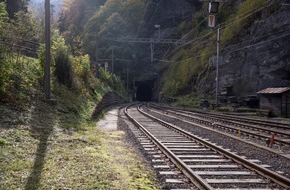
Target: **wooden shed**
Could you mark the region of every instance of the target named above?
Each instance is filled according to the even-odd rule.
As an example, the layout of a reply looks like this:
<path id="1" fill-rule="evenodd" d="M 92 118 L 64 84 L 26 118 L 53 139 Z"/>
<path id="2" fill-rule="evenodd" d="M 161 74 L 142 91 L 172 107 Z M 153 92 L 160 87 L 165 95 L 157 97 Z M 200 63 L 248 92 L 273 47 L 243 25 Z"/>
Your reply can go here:
<path id="1" fill-rule="evenodd" d="M 290 87 L 283 87 L 279 88 L 269 88 L 262 90 L 256 93 L 259 95 L 260 99 L 260 108 L 270 110 L 273 116 L 290 117 Z"/>

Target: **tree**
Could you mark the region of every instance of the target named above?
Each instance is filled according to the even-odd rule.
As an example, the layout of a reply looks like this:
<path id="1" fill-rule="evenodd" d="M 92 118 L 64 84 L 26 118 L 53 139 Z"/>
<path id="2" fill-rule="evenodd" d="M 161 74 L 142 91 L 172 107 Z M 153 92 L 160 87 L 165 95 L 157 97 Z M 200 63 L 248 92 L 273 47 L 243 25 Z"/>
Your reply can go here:
<path id="1" fill-rule="evenodd" d="M 5 4 L 2 2 L 0 2 L 0 29 L 1 31 L 2 29 L 3 24 L 5 20 L 6 18 L 7 20 L 7 13 L 5 9 Z M 2 33 L 2 31 L 0 33 L 1 35 Z"/>
<path id="2" fill-rule="evenodd" d="M 91 0 L 85 0 L 81 1 L 77 0 L 64 0 L 62 11 L 59 21 L 59 27 L 60 31 L 65 38 L 66 42 L 70 47 L 72 51 L 73 55 L 82 55 L 84 50 L 83 49 L 83 38 L 82 38 L 86 23 L 99 8 L 106 0 L 97 0 L 99 1 Z"/>
<path id="3" fill-rule="evenodd" d="M 16 18 L 15 15 L 17 12 L 22 11 L 28 12 L 27 11 L 27 7 L 29 0 L 0 0 L 0 2 L 5 2 L 7 6 L 6 8 L 8 13 L 9 18 L 14 19 Z"/>

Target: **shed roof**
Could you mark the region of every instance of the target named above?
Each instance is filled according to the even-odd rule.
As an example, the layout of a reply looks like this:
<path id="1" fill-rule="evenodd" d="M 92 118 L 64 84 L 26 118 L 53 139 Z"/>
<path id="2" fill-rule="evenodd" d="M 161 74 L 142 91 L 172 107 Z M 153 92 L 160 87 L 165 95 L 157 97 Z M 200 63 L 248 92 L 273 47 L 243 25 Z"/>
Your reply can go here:
<path id="1" fill-rule="evenodd" d="M 267 88 L 262 90 L 256 93 L 261 94 L 281 94 L 287 91 L 290 91 L 290 87 L 282 87 L 278 88 Z"/>

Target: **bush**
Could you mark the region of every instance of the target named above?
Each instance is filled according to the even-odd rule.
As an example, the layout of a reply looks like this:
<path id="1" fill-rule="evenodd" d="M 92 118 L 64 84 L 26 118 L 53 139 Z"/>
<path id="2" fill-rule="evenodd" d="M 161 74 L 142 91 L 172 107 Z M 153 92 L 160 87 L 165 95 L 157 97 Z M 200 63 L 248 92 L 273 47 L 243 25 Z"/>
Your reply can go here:
<path id="1" fill-rule="evenodd" d="M 13 55 L 9 58 L 9 62 L 7 58 L 1 61 L 0 68 L 0 98 L 2 102 L 14 102 L 12 103 L 18 102 L 22 105 L 27 103 L 30 101 L 31 97 L 34 93 L 34 89 L 38 87 L 39 83 L 38 82 L 42 76 L 40 70 L 41 68 L 36 59 L 30 58 L 24 56 L 20 56 L 17 58 Z"/>
<path id="2" fill-rule="evenodd" d="M 73 73 L 71 65 L 71 62 L 69 58 L 68 53 L 63 50 L 61 50 L 57 52 L 55 56 L 55 69 L 54 73 L 59 83 L 64 85 L 70 88 L 72 88 L 73 82 Z"/>
<path id="3" fill-rule="evenodd" d="M 0 138 L 0 146 L 5 146 L 3 145 L 7 144 L 7 141 L 4 139 Z"/>
<path id="4" fill-rule="evenodd" d="M 98 78 L 102 80 L 106 85 L 110 87 L 108 90 L 110 91 L 111 90 L 116 91 L 122 95 L 125 95 L 125 92 L 124 85 L 120 78 L 117 76 L 108 72 L 102 68 L 100 68 L 98 73 Z"/>

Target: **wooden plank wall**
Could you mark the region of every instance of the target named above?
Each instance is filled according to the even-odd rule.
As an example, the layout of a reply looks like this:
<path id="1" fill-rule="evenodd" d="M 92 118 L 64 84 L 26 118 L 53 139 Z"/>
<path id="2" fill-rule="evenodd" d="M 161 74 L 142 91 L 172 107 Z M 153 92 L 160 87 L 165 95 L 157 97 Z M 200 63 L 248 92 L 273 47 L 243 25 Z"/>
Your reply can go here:
<path id="1" fill-rule="evenodd" d="M 282 96 L 282 103 L 281 108 L 282 114 L 281 112 L 282 117 L 290 117 L 290 91 L 283 93 Z"/>

